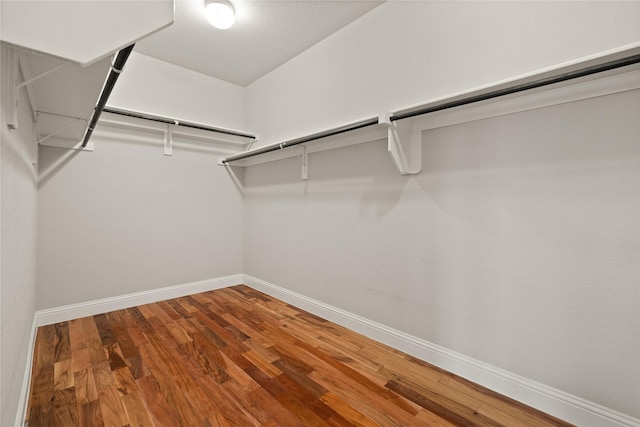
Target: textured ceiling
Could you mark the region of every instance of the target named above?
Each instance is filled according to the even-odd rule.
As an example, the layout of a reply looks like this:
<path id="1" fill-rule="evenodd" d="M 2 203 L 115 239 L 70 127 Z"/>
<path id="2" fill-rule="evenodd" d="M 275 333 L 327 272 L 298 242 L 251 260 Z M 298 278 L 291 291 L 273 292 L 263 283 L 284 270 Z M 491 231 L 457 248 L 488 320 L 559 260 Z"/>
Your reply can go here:
<path id="1" fill-rule="evenodd" d="M 384 1 L 354 0 L 330 1 L 326 0 L 232 0 L 236 10 L 236 24 L 228 30 L 219 30 L 209 25 L 204 17 L 204 0 L 176 0 L 175 23 L 169 27 L 138 42 L 135 51 L 233 83 L 244 86 L 249 84 L 376 7 Z"/>

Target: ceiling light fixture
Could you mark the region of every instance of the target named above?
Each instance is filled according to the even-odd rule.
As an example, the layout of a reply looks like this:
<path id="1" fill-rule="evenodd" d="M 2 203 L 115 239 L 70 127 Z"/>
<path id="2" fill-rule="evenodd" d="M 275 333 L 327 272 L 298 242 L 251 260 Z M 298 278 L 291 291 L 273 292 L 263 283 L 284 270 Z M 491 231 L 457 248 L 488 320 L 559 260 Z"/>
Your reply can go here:
<path id="1" fill-rule="evenodd" d="M 205 15 L 209 23 L 213 26 L 219 29 L 228 29 L 235 23 L 235 11 L 233 5 L 229 2 L 225 0 L 205 0 Z"/>

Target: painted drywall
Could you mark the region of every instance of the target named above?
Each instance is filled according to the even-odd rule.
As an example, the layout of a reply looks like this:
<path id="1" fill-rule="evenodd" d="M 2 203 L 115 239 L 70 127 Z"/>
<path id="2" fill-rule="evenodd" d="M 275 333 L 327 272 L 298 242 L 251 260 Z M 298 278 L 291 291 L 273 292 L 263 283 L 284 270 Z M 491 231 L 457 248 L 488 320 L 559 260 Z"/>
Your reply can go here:
<path id="1" fill-rule="evenodd" d="M 426 131 L 423 146 L 423 173 L 415 176 L 399 176 L 386 151 L 386 141 L 357 145 L 310 155 L 308 183 L 300 180 L 300 164 L 295 157 L 245 169 L 245 269 L 246 273 L 514 373 L 639 418 L 640 378 L 638 329 L 639 322 L 640 232 L 640 90 L 623 93 Z"/>
<path id="2" fill-rule="evenodd" d="M 32 122 L 25 89 L 19 91 L 19 128 L 15 130 L 7 129 L 8 91 L 13 89 L 8 80 L 7 44 L 2 43 L 0 60 L 2 87 L 1 92 L 2 105 L 0 163 L 0 324 L 1 410 L 0 424 L 4 426 L 13 425 L 18 413 L 19 400 L 25 372 L 29 343 L 36 305 L 36 281 L 37 179 L 36 164 L 37 155 L 36 134 Z"/>
<path id="3" fill-rule="evenodd" d="M 640 2 L 456 2 L 434 1 L 389 1 L 296 57 L 247 87 L 247 126 L 260 134 L 262 145 L 281 141 L 422 103 L 430 100 L 587 56 L 628 44 L 640 41 Z"/>
<path id="4" fill-rule="evenodd" d="M 385 142 L 310 155 L 309 183 L 300 182 L 300 166 L 296 158 L 250 167 L 245 171 L 245 273 L 357 314 L 523 376 L 633 416 L 640 417 L 637 325 L 639 321 L 638 188 L 638 104 L 626 94 L 430 131 L 424 138 L 424 172 L 418 177 L 399 177 L 385 151 Z M 278 142 L 519 76 L 640 41 L 640 2 L 387 2 L 247 87 L 247 126 L 261 134 L 260 145 Z"/>
<path id="5" fill-rule="evenodd" d="M 42 52 L 85 65 L 105 57 L 138 40 L 173 23 L 174 15 L 174 2 L 170 0 L 142 0 L 112 1 L 97 0 L 89 2 L 63 1 L 34 2 L 24 1 L 5 1 L 2 6 L 4 10 L 0 36 L 1 40 L 30 50 Z"/>
<path id="6" fill-rule="evenodd" d="M 241 192 L 227 169 L 217 165 L 218 158 L 233 152 L 229 146 L 174 135 L 173 156 L 163 156 L 162 133 L 99 124 L 92 138 L 95 152 L 81 152 L 41 146 L 40 151 L 38 246 L 38 310 L 128 294 L 235 274 L 242 271 L 243 200 Z"/>
<path id="7" fill-rule="evenodd" d="M 138 53 L 134 51 L 125 65 L 125 71 L 120 77 L 108 101 L 108 106 L 126 109 L 232 129 L 245 130 L 245 88 Z"/>
<path id="8" fill-rule="evenodd" d="M 233 174 L 217 165 L 218 158 L 238 151 L 242 147 L 174 135 L 173 157 L 162 155 L 163 136 L 160 132 L 103 124 L 99 125 L 92 138 L 95 152 L 79 152 L 44 146 L 40 148 L 38 263 L 38 309 L 67 305 L 235 274 L 242 271 L 243 200 L 238 184 L 242 179 L 242 169 Z M 234 129 L 244 129 L 244 88 L 134 52 L 131 56 L 108 102 L 109 106 Z M 142 121 L 143 126 L 154 124 Z"/>

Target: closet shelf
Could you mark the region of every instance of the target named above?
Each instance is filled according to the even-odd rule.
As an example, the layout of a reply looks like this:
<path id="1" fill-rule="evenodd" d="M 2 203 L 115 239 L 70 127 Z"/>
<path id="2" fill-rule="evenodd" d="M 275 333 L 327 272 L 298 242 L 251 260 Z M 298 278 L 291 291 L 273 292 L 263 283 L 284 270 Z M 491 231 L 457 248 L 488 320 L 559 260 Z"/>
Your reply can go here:
<path id="1" fill-rule="evenodd" d="M 8 81 L 14 82 L 13 90 L 7 90 L 7 126 L 11 129 L 35 125 L 38 144 L 79 149 L 95 106 L 97 96 L 100 92 L 111 64 L 111 58 L 107 57 L 86 67 L 50 55 L 8 45 Z M 26 99 L 31 115 L 30 122 L 19 121 L 19 93 L 22 89 L 26 91 Z"/>
<path id="2" fill-rule="evenodd" d="M 640 88 L 640 43 L 539 71 L 438 99 L 393 113 L 385 112 L 374 118 L 369 118 L 305 136 L 249 150 L 221 159 L 219 165 L 245 167 L 296 156 L 302 161 L 302 180 L 307 178 L 307 158 L 308 154 L 386 138 L 388 142 L 388 152 L 401 175 L 420 174 L 422 167 L 422 147 L 423 131 L 440 127 L 543 107 L 633 89 Z"/>
<path id="3" fill-rule="evenodd" d="M 174 136 L 179 135 L 221 144 L 246 147 L 257 139 L 257 135 L 251 133 L 199 123 L 161 116 L 153 114 L 111 107 L 106 107 L 102 110 L 105 114 L 100 118 L 100 123 L 122 127 L 129 127 L 162 134 L 164 145 L 163 154 L 167 156 L 173 155 Z"/>
<path id="4" fill-rule="evenodd" d="M 220 127 L 178 119 L 161 116 L 147 113 L 112 107 L 105 107 L 103 111 L 107 113 L 164 124 L 168 125 L 217 133 L 249 139 L 244 143 L 248 144 L 253 142 L 257 139 L 257 135 L 252 133 Z"/>
<path id="5" fill-rule="evenodd" d="M 7 81 L 11 87 L 7 91 L 6 111 L 8 129 L 35 125 L 37 144 L 73 149 L 93 150 L 88 139 L 101 111 L 100 102 L 105 102 L 112 87 L 109 82 L 117 79 L 131 47 L 122 48 L 172 24 L 174 20 L 174 1 L 132 2 L 125 7 L 119 2 L 101 2 L 98 14 L 94 8 L 77 7 L 77 2 L 39 2 L 36 15 L 31 1 L 2 2 L 3 26 L 0 36 L 4 49 L 8 49 Z M 25 90 L 31 114 L 31 123 L 25 122 L 19 123 L 19 103 L 21 90 Z M 117 54 L 113 66 L 110 59 Z"/>
<path id="6" fill-rule="evenodd" d="M 378 124 L 378 118 L 371 118 L 344 125 L 324 131 L 297 138 L 278 144 L 274 144 L 230 156 L 220 161 L 226 163 L 236 161 L 290 147 L 329 137 L 338 135 L 359 129 Z"/>

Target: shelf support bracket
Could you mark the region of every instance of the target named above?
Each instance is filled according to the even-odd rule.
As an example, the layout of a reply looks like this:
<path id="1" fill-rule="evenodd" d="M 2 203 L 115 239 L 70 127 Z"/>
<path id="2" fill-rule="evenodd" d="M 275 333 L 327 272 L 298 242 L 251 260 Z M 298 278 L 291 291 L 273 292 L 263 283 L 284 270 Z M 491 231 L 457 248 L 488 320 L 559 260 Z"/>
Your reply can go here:
<path id="1" fill-rule="evenodd" d="M 296 153 L 296 157 L 298 158 L 301 163 L 301 179 L 304 181 L 308 180 L 308 156 L 307 147 L 303 145 L 302 150 L 303 150 L 301 156 Z"/>
<path id="2" fill-rule="evenodd" d="M 53 143 L 50 142 L 45 144 L 46 141 L 68 128 L 80 122 L 88 123 L 88 119 L 62 114 L 54 113 L 43 111 L 35 111 L 38 118 L 35 124 L 39 123 L 41 115 L 52 116 L 71 120 L 65 124 L 57 128 L 45 136 L 41 137 L 36 141 L 38 145 L 42 144 L 71 150 L 94 151 L 93 141 L 85 147 L 81 147 L 81 141 L 71 147 L 67 142 L 63 143 L 54 141 Z M 71 139 L 62 137 L 63 140 L 72 141 Z"/>
<path id="3" fill-rule="evenodd" d="M 379 116 L 379 123 L 388 129 L 388 151 L 394 163 L 401 175 L 410 175 L 419 174 L 422 169 L 422 131 L 413 129 L 412 123 L 400 123 L 396 121 L 391 122 L 389 113 L 385 113 Z"/>
<path id="4" fill-rule="evenodd" d="M 302 180 L 308 180 L 308 154 L 307 147 L 303 147 L 302 164 Z"/>
<path id="5" fill-rule="evenodd" d="M 167 129 L 164 132 L 164 149 L 163 154 L 166 156 L 172 156 L 172 146 L 173 130 L 172 125 L 167 125 Z"/>
<path id="6" fill-rule="evenodd" d="M 24 82 L 17 86 L 17 92 L 21 87 L 26 86 L 27 94 L 31 110 L 32 118 L 33 122 L 36 123 L 38 119 L 37 114 L 37 106 L 33 89 L 29 84 L 25 85 Z M 17 54 L 17 58 L 19 67 L 22 72 L 22 76 L 25 81 L 30 80 L 30 74 L 26 57 L 26 54 L 22 51 Z"/>
<path id="7" fill-rule="evenodd" d="M 9 46 L 8 51 L 8 68 L 7 77 L 9 90 L 7 104 L 8 108 L 7 115 L 7 126 L 9 130 L 18 129 L 18 93 L 17 78 L 19 70 L 18 58 L 17 55 L 16 48 Z"/>
<path id="8" fill-rule="evenodd" d="M 8 75 L 9 83 L 12 88 L 9 92 L 10 97 L 9 102 L 8 121 L 7 125 L 9 129 L 18 129 L 18 106 L 19 92 L 21 88 L 26 87 L 31 112 L 34 123 L 37 123 L 37 107 L 32 89 L 30 85 L 37 80 L 66 66 L 69 62 L 63 62 L 40 73 L 34 76 L 30 76 L 26 56 L 23 51 L 19 52 L 13 47 L 9 47 L 8 64 Z M 18 76 L 21 71 L 24 81 L 18 83 Z"/>
<path id="9" fill-rule="evenodd" d="M 29 77 L 25 76 L 26 80 L 22 82 L 17 85 L 17 89 L 19 89 L 25 86 L 29 85 L 35 81 L 49 74 L 54 72 L 67 65 L 68 63 L 67 62 L 63 62 L 40 73 L 32 77 Z"/>
<path id="10" fill-rule="evenodd" d="M 77 123 L 79 121 L 84 121 L 83 119 L 77 118 L 72 121 L 58 128 L 52 132 L 45 136 L 41 138 L 37 141 L 37 144 L 40 144 L 45 141 L 61 132 L 66 129 Z"/>

